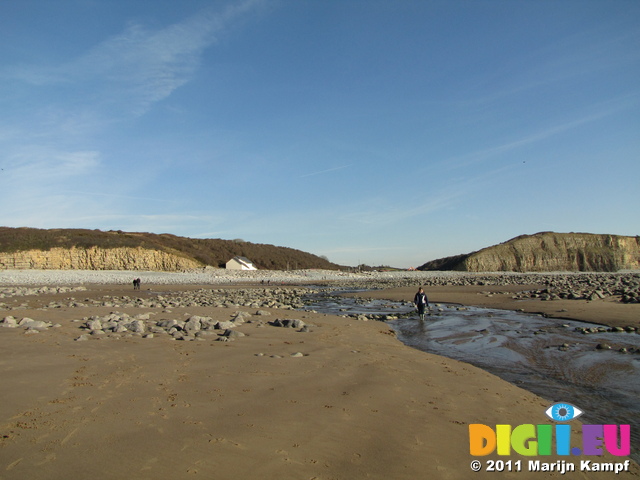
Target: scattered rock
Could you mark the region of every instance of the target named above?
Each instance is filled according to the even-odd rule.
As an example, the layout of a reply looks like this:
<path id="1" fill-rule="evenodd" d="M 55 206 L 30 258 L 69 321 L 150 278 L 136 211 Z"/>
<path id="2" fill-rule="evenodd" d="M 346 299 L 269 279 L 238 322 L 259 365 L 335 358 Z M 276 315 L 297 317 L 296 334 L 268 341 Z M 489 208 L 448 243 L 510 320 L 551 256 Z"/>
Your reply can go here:
<path id="1" fill-rule="evenodd" d="M 227 329 L 223 334 L 223 336 L 228 338 L 231 339 L 235 339 L 240 338 L 245 336 L 245 334 L 239 331 L 231 329 Z"/>
<path id="2" fill-rule="evenodd" d="M 230 329 L 236 327 L 236 326 L 235 322 L 231 321 L 221 321 L 223 322 L 218 322 L 215 327 L 217 329 L 225 330 Z"/>
<path id="3" fill-rule="evenodd" d="M 6 316 L 0 323 L 0 327 L 11 328 L 16 328 L 18 325 L 17 320 L 12 316 Z"/>
<path id="4" fill-rule="evenodd" d="M 171 320 L 162 320 L 157 322 L 156 325 L 159 327 L 167 330 L 174 326 L 178 324 L 178 321 L 174 319 L 169 319 Z"/>
<path id="5" fill-rule="evenodd" d="M 302 320 L 296 319 L 277 319 L 269 323 L 269 324 L 276 327 L 293 328 L 301 329 L 306 325 Z"/>
<path id="6" fill-rule="evenodd" d="M 200 330 L 202 325 L 201 320 L 199 317 L 192 316 L 189 319 L 185 324 L 183 328 L 187 331 L 187 332 L 192 333 L 196 332 Z"/>
<path id="7" fill-rule="evenodd" d="M 40 321 L 25 317 L 18 322 L 18 326 L 27 329 L 47 329 L 53 325 L 49 322 Z"/>
<path id="8" fill-rule="evenodd" d="M 86 326 L 90 331 L 102 330 L 103 328 L 101 321 L 97 319 L 93 320 L 91 320 L 87 321 Z"/>

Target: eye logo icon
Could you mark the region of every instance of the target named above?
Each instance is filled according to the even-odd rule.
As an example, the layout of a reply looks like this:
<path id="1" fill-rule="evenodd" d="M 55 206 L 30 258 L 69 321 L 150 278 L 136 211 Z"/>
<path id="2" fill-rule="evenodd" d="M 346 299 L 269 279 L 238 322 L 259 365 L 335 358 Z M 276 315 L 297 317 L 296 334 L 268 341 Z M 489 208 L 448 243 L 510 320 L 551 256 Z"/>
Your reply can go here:
<path id="1" fill-rule="evenodd" d="M 584 412 L 577 407 L 572 405 L 568 403 L 556 403 L 548 408 L 545 413 L 549 418 L 557 422 L 567 422 L 575 419 L 582 415 Z"/>

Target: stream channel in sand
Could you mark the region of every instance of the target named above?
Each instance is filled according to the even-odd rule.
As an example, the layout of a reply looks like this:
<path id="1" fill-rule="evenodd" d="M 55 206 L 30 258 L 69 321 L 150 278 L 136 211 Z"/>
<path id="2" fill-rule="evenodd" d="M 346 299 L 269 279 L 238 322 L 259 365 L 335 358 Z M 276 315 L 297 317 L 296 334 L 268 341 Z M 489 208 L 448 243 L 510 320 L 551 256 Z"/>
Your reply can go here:
<path id="1" fill-rule="evenodd" d="M 399 319 L 385 322 L 397 332 L 400 341 L 419 350 L 470 363 L 538 395 L 552 403 L 567 402 L 577 406 L 584 412 L 582 423 L 605 424 L 631 424 L 632 457 L 640 462 L 640 334 L 627 332 L 606 332 L 583 334 L 575 328 L 602 327 L 591 323 L 557 319 L 511 311 L 440 304 L 432 305 L 432 314 L 421 324 L 412 303 L 381 300 L 365 300 L 341 296 L 336 292 L 317 294 L 308 298 L 305 309 L 335 315 L 399 315 Z M 597 349 L 598 344 L 608 344 L 612 349 Z M 632 353 L 621 353 L 620 348 Z"/>

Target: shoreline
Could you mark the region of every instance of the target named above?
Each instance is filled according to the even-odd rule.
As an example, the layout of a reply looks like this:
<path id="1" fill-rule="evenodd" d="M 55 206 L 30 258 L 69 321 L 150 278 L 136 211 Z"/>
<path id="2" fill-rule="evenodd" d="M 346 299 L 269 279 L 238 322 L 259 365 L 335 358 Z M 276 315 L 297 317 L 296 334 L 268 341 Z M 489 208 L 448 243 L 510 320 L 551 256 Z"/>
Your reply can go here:
<path id="1" fill-rule="evenodd" d="M 469 364 L 422 352 L 401 344 L 384 322 L 367 322 L 286 308 L 286 298 L 270 307 L 265 305 L 294 287 L 285 285 L 209 285 L 143 284 L 138 292 L 129 284 L 85 284 L 83 289 L 60 291 L 53 288 L 40 293 L 2 298 L 3 303 L 16 307 L 2 313 L 53 324 L 29 335 L 26 328 L 0 328 L 0 382 L 0 479 L 99 478 L 114 479 L 250 478 L 353 479 L 470 478 L 470 461 L 529 460 L 517 455 L 474 457 L 469 454 L 469 424 L 547 424 L 548 401 Z M 166 321 L 184 325 L 196 316 L 215 322 L 233 322 L 241 311 L 245 320 L 230 329 L 245 335 L 219 342 L 224 330 L 200 330 L 178 339 L 155 325 Z M 522 472 L 493 473 L 482 470 L 473 478 L 519 478 Z M 308 330 L 273 326 L 275 319 L 304 321 Z M 542 462 L 579 461 L 578 457 L 552 455 L 531 457 Z M 632 461 L 628 471 L 620 471 L 619 478 L 640 478 L 640 467 Z M 144 334 L 128 330 L 116 334 L 116 324 L 145 326 Z M 608 478 L 608 472 L 583 472 L 567 478 Z M 606 455 L 595 460 L 622 464 L 627 458 Z M 535 478 L 555 478 L 556 472 L 538 471 Z M 581 428 L 579 421 L 569 422 L 575 432 Z M 218 306 L 210 298 L 224 296 Z M 85 333 L 87 341 L 75 341 Z"/>
<path id="2" fill-rule="evenodd" d="M 640 329 L 640 304 L 623 304 L 611 299 L 590 301 L 586 300 L 560 300 L 544 301 L 539 299 L 517 300 L 512 298 L 514 293 L 523 290 L 522 286 L 499 287 L 473 286 L 454 286 L 452 287 L 424 287 L 431 304 L 444 303 L 514 311 L 543 316 L 560 320 L 572 320 L 603 325 L 611 327 L 623 327 L 632 326 Z M 393 301 L 412 301 L 416 288 L 410 287 L 399 287 L 385 290 L 363 292 L 346 295 L 361 298 L 383 299 Z M 533 289 L 538 285 L 529 285 Z"/>

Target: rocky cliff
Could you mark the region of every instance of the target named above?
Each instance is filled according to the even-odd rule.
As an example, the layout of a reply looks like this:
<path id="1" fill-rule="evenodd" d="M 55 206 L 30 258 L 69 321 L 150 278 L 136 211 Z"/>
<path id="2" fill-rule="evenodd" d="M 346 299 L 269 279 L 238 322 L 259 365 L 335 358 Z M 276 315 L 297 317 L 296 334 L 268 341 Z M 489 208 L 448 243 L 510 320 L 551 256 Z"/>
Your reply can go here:
<path id="1" fill-rule="evenodd" d="M 523 235 L 501 244 L 490 247 L 465 255 L 436 260 L 419 267 L 420 270 L 456 270 L 474 272 L 511 271 L 518 272 L 566 271 L 589 271 L 612 272 L 623 270 L 640 268 L 640 237 L 599 234 L 542 232 L 534 235 Z"/>
<path id="2" fill-rule="evenodd" d="M 49 250 L 29 250 L 10 253 L 0 253 L 0 269 L 52 269 L 67 270 L 71 269 L 88 270 L 136 270 L 159 271 L 181 271 L 204 266 L 195 260 L 162 251 L 147 249 L 139 247 L 107 248 L 92 247 L 88 248 L 73 248 L 53 248 Z"/>

